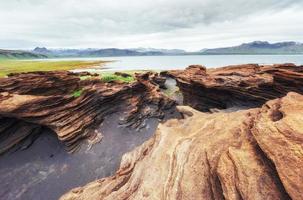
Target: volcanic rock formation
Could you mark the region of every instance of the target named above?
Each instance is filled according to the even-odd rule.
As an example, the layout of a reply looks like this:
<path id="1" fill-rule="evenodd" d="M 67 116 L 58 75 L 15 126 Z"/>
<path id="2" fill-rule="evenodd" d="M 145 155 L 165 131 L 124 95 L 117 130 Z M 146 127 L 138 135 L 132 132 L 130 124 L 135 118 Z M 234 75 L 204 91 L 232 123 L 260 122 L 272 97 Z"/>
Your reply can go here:
<path id="1" fill-rule="evenodd" d="M 73 151 L 77 148 L 80 141 L 84 138 L 93 138 L 95 141 L 101 135 L 95 129 L 104 119 L 107 115 L 117 111 L 125 113 L 121 115 L 121 124 L 135 128 L 139 128 L 143 126 L 146 118 L 154 117 L 162 119 L 164 116 L 164 111 L 174 106 L 175 102 L 164 96 L 159 91 L 159 87 L 150 77 L 156 76 L 151 73 L 141 74 L 137 74 L 137 81 L 128 84 L 119 82 L 103 83 L 101 79 L 91 74 L 79 74 L 63 71 L 57 71 L 55 72 L 37 72 L 16 74 L 12 74 L 7 78 L 0 79 L 0 154 L 4 152 L 25 139 L 29 137 L 33 137 L 38 133 L 42 126 L 47 127 L 55 132 L 58 136 L 59 140 L 63 141 L 69 151 Z M 83 75 L 92 77 L 85 80 L 79 79 Z"/>
<path id="2" fill-rule="evenodd" d="M 149 199 L 153 200 L 158 199 L 231 199 L 252 199 L 256 200 L 271 199 L 303 199 L 303 96 L 296 93 L 290 92 L 286 97 L 269 101 L 259 108 L 228 113 L 224 112 L 210 113 L 203 113 L 186 106 L 178 108 L 185 115 L 183 120 L 172 119 L 163 124 L 160 124 L 156 133 L 152 138 L 123 157 L 120 168 L 114 176 L 92 182 L 83 187 L 76 188 L 61 197 L 61 200 L 107 200 L 134 199 L 138 200 Z M 268 77 L 273 77 L 268 75 L 261 75 Z"/>
<path id="3" fill-rule="evenodd" d="M 207 69 L 203 66 L 195 65 L 190 66 L 184 70 L 174 70 L 162 73 L 162 75 L 166 75 L 176 79 L 177 85 L 182 93 L 184 98 L 184 104 L 192 107 L 201 111 L 208 111 L 213 108 L 223 109 L 235 106 L 248 107 L 255 107 L 260 106 L 269 100 L 285 96 L 288 92 L 293 91 L 303 94 L 303 67 L 292 64 L 270 65 L 247 64 L 245 65 L 230 66 L 213 69 Z"/>

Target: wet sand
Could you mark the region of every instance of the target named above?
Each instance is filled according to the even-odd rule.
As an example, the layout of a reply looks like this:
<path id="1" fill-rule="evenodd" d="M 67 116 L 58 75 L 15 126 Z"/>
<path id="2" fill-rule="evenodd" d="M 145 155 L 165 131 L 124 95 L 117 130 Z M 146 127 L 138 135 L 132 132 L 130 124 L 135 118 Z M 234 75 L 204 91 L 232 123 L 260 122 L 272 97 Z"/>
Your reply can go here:
<path id="1" fill-rule="evenodd" d="M 100 143 L 93 145 L 91 149 L 85 147 L 81 147 L 80 151 L 73 154 L 68 154 L 64 149 L 63 144 L 60 144 L 54 133 L 48 130 L 44 131 L 38 139 L 26 150 L 19 150 L 15 152 L 10 152 L 0 157 L 0 200 L 39 200 L 43 199 L 52 200 L 58 199 L 62 194 L 71 189 L 85 184 L 96 179 L 108 176 L 113 175 L 118 168 L 123 154 L 133 149 L 151 137 L 155 131 L 158 123 L 158 119 L 151 119 L 147 120 L 147 126 L 139 131 L 121 127 L 118 126 L 118 114 L 113 114 L 105 120 L 99 128 L 104 136 Z"/>

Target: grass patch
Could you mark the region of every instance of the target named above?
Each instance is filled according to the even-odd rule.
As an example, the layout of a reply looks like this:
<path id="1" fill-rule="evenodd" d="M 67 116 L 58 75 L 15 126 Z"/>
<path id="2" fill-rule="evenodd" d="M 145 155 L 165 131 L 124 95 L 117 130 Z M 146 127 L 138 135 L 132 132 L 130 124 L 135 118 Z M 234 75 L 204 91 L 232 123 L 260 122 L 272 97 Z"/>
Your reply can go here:
<path id="1" fill-rule="evenodd" d="M 33 71 L 46 71 L 65 70 L 69 70 L 85 68 L 96 66 L 100 66 L 107 61 L 84 61 L 66 60 L 62 61 L 36 60 L 12 60 L 0 59 L 0 77 L 3 77 L 10 73 L 32 72 Z"/>
<path id="2" fill-rule="evenodd" d="M 83 91 L 83 89 L 79 89 L 81 90 L 77 90 L 72 93 L 72 95 L 75 99 L 76 98 L 80 97 Z"/>
<path id="3" fill-rule="evenodd" d="M 88 75 L 84 76 L 80 76 L 80 80 L 86 80 L 92 78 L 92 76 Z"/>
<path id="4" fill-rule="evenodd" d="M 132 76 L 128 77 L 124 77 L 113 74 L 101 74 L 101 79 L 103 82 L 107 82 L 118 81 L 126 83 L 130 83 L 135 81 L 135 78 Z"/>

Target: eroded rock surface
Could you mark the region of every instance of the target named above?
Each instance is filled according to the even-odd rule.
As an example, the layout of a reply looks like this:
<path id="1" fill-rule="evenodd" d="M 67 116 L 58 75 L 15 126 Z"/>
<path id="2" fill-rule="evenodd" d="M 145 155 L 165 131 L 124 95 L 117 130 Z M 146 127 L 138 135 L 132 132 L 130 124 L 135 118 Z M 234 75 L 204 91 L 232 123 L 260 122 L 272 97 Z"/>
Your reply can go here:
<path id="1" fill-rule="evenodd" d="M 164 116 L 164 111 L 174 106 L 175 102 L 163 95 L 159 91 L 159 86 L 152 81 L 155 75 L 151 73 L 137 75 L 137 81 L 128 84 L 119 82 L 104 83 L 98 78 L 94 78 L 94 75 L 88 74 L 84 75 L 92 77 L 85 80 L 80 79 L 81 74 L 63 71 L 54 72 L 35 72 L 29 73 L 13 74 L 6 78 L 0 79 L 0 154 L 27 138 L 37 134 L 38 129 L 42 126 L 47 127 L 55 132 L 58 136 L 59 140 L 63 141 L 69 151 L 73 151 L 79 146 L 79 142 L 86 137 L 96 141 L 101 138 L 101 133 L 96 132 L 95 127 L 99 125 L 107 115 L 119 111 L 124 111 L 125 114 L 121 116 L 120 120 L 122 125 L 138 128 L 144 126 L 145 119 L 153 117 L 162 119 Z"/>
<path id="2" fill-rule="evenodd" d="M 213 108 L 223 109 L 231 107 L 255 107 L 260 106 L 269 100 L 285 96 L 288 92 L 292 91 L 303 94 L 303 67 L 292 64 L 268 65 L 247 64 L 245 65 L 230 66 L 213 69 L 206 69 L 205 67 L 197 65 L 193 65 L 184 70 L 172 70 L 161 74 L 172 77 L 177 80 L 177 85 L 183 94 L 184 98 L 184 104 L 195 108 L 201 111 L 208 111 Z"/>
<path id="3" fill-rule="evenodd" d="M 159 125 L 158 129 L 153 137 L 142 145 L 131 152 L 124 155 L 119 169 L 115 175 L 92 182 L 82 187 L 76 188 L 61 197 L 61 200 L 106 200 L 135 199 L 139 200 L 148 199 L 194 199 L 278 199 L 303 199 L 303 120 L 303 95 L 291 92 L 286 97 L 269 101 L 260 108 L 233 112 L 203 113 L 186 106 L 178 108 L 186 118 L 179 120 L 173 119 Z"/>

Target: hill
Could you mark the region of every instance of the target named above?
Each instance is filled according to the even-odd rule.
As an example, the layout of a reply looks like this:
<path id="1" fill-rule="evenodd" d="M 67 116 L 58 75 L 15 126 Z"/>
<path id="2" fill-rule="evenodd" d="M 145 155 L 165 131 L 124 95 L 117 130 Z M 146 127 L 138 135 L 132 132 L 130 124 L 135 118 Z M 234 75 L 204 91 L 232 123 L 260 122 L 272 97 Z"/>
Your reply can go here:
<path id="1" fill-rule="evenodd" d="M 139 56 L 160 55 L 164 55 L 166 54 L 160 51 L 140 51 L 133 49 L 120 49 L 116 48 L 96 49 L 89 48 L 87 49 L 48 49 L 44 47 L 37 47 L 31 52 L 36 53 L 40 53 L 46 55 L 50 57 L 101 57 L 122 56 Z"/>
<path id="2" fill-rule="evenodd" d="M 219 48 L 211 49 L 207 49 L 201 50 L 199 54 L 211 54 L 209 55 L 216 54 L 303 54 L 303 45 L 302 43 L 292 42 L 288 42 L 270 43 L 266 41 L 253 41 L 255 42 L 248 43 L 244 43 L 238 46 Z"/>
<path id="3" fill-rule="evenodd" d="M 17 50 L 6 50 L 0 49 L 0 59 L 27 59 L 42 58 L 46 58 L 47 56 L 42 54 L 25 51 Z"/>

